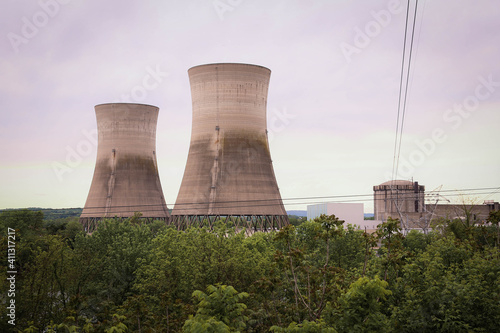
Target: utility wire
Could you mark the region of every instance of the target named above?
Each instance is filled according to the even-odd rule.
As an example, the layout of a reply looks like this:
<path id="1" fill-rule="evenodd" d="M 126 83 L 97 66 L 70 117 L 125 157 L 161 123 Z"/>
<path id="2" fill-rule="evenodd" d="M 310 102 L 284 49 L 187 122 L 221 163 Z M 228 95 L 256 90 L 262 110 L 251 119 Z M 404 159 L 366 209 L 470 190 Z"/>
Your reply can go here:
<path id="1" fill-rule="evenodd" d="M 214 203 L 218 209 L 228 209 L 247 208 L 281 206 L 283 201 L 288 201 L 286 205 L 298 205 L 324 203 L 326 201 L 317 201 L 323 199 L 330 199 L 330 202 L 346 203 L 349 202 L 374 202 L 378 200 L 387 200 L 384 198 L 375 198 L 373 193 L 369 194 L 339 195 L 314 197 L 300 197 L 280 199 L 262 200 L 228 201 L 223 201 Z M 489 196 L 496 192 L 500 191 L 500 187 L 489 187 L 487 188 L 473 188 L 457 190 L 441 190 L 440 193 L 450 193 L 445 196 L 450 197 L 468 195 L 481 195 L 485 194 Z M 115 206 L 107 207 L 115 210 L 120 209 L 119 213 L 132 213 L 136 211 L 143 210 L 149 212 L 164 212 L 165 205 L 161 204 L 145 204 L 141 205 L 131 205 Z M 187 211 L 205 208 L 208 202 L 200 202 L 196 203 L 170 204 L 166 206 L 175 206 L 176 211 Z M 412 199 L 416 196 L 414 192 L 403 192 L 398 195 L 399 200 Z M 85 207 L 85 209 L 93 209 L 98 211 L 94 214 L 104 214 L 105 206 L 97 206 L 93 207 Z M 15 210 L 1 210 L 2 215 L 12 212 L 14 214 Z M 435 196 L 430 193 L 424 194 L 424 198 L 432 198 Z M 68 214 L 62 212 L 59 214 Z"/>
<path id="2" fill-rule="evenodd" d="M 410 44 L 409 57 L 407 65 L 406 80 L 404 96 L 401 125 L 400 127 L 399 144 L 396 165 L 395 175 L 399 174 L 398 173 L 400 155 L 401 147 L 403 132 L 405 116 L 406 111 L 407 107 L 407 102 L 409 82 L 411 66 L 412 53 L 413 49 L 414 36 L 416 20 L 417 10 L 418 4 L 418 0 L 415 0 L 415 5 L 413 21 L 412 31 Z M 409 2 L 408 5 L 409 8 Z"/>
<path id="3" fill-rule="evenodd" d="M 397 120 L 395 136 L 394 148 L 393 157 L 392 176 L 392 180 L 395 180 L 396 176 L 395 172 L 396 168 L 395 169 L 396 161 L 396 155 L 398 139 L 400 116 L 401 103 L 403 79 L 405 59 L 407 39 L 407 32 L 408 24 L 409 10 L 410 6 L 408 1 L 407 11 L 406 12 L 405 29 L 403 47 L 400 80 L 399 90 L 398 105 Z"/>

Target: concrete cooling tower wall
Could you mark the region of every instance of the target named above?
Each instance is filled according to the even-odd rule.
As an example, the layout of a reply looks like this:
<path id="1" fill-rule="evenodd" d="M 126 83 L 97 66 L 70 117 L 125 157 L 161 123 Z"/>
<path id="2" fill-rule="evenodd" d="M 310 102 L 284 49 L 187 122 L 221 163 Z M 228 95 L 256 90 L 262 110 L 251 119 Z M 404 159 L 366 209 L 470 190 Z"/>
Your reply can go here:
<path id="1" fill-rule="evenodd" d="M 271 70 L 261 66 L 242 64 L 221 63 L 196 66 L 188 70 L 192 97 L 192 125 L 191 142 L 184 175 L 175 206 L 172 212 L 172 222 L 182 229 L 190 225 L 210 224 L 216 219 L 224 217 L 253 229 L 265 230 L 280 227 L 289 222 L 283 205 L 273 169 L 267 136 L 266 109 L 268 88 Z"/>
<path id="2" fill-rule="evenodd" d="M 98 145 L 95 169 L 88 197 L 80 218 L 87 231 L 91 232 L 102 218 L 111 217 L 132 217 L 136 211 L 142 213 L 142 217 L 151 220 L 158 219 L 165 220 L 169 219 L 169 213 L 164 199 L 159 177 L 156 158 L 156 128 L 159 109 L 149 105 L 122 103 L 96 105 L 95 109 L 98 132 Z"/>

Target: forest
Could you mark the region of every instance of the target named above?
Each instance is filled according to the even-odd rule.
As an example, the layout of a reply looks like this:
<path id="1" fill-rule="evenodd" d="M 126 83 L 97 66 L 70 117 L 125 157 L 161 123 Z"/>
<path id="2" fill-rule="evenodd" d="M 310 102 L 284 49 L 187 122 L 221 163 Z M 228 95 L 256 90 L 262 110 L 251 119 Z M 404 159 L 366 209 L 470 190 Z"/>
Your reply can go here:
<path id="1" fill-rule="evenodd" d="M 138 215 L 126 220 L 106 219 L 92 235 L 85 234 L 76 218 L 46 219 L 41 211 L 19 210 L 0 212 L 2 235 L 0 264 L 4 272 L 14 272 L 0 282 L 1 317 L 0 332 L 367 332 L 500 332 L 500 211 L 490 213 L 488 225 L 478 225 L 462 220 L 440 220 L 427 235 L 414 230 L 403 236 L 396 218 L 379 225 L 376 233 L 368 234 L 331 215 L 285 227 L 278 231 L 248 235 L 221 220 L 212 230 L 196 228 L 180 231 L 159 221 L 144 225 Z"/>

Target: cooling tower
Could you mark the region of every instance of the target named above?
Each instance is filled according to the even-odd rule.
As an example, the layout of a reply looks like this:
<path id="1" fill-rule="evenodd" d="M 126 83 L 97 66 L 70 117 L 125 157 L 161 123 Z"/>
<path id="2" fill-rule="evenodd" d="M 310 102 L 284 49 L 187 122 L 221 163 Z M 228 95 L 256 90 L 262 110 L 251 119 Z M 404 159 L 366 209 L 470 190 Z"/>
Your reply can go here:
<path id="1" fill-rule="evenodd" d="M 196 66 L 188 70 L 192 97 L 192 128 L 190 148 L 183 178 L 175 206 L 172 212 L 172 221 L 180 230 L 192 225 L 212 225 L 213 221 L 225 217 L 241 226 L 254 230 L 266 230 L 280 227 L 289 221 L 282 202 L 273 169 L 267 137 L 266 105 L 269 81 L 271 71 L 265 67 L 245 64 L 222 63 Z"/>
<path id="2" fill-rule="evenodd" d="M 89 232 L 95 229 L 99 220 L 108 217 L 117 217 L 124 218 L 133 216 L 136 211 L 142 213 L 142 218 L 149 220 L 159 219 L 166 220 L 170 217 L 163 195 L 158 172 L 156 158 L 156 128 L 159 109 L 149 105 L 122 103 L 95 105 L 98 133 L 98 146 L 96 163 L 92 182 L 85 206 L 80 217 L 80 221 Z"/>

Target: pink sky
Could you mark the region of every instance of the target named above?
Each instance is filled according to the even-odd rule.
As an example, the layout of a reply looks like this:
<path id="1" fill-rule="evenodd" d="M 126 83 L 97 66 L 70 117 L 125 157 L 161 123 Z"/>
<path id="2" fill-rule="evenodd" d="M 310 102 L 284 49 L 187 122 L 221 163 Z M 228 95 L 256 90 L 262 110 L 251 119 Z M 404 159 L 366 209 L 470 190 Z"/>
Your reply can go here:
<path id="1" fill-rule="evenodd" d="M 188 152 L 191 127 L 191 102 L 187 70 L 192 66 L 216 62 L 240 62 L 262 65 L 272 70 L 268 101 L 268 127 L 273 136 L 270 144 L 276 175 L 283 199 L 372 193 L 372 186 L 387 181 L 392 169 L 406 2 L 388 1 L 211 0 L 207 1 L 117 1 L 47 0 L 36 2 L 7 0 L 0 14 L 0 155 L 0 208 L 35 207 L 83 207 L 88 192 L 95 163 L 96 147 L 90 135 L 96 128 L 94 109 L 95 104 L 126 101 L 156 105 L 160 108 L 157 135 L 158 166 L 167 204 L 172 207 L 178 192 Z M 461 0 L 421 1 L 417 16 L 410 85 L 400 158 L 400 178 L 418 180 L 429 191 L 443 184 L 443 189 L 500 188 L 500 7 L 496 0 Z M 490 199 L 500 200 L 499 191 L 489 190 L 471 196 L 479 201 Z M 306 209 L 305 199 L 286 209 Z M 373 211 L 372 201 L 365 201 L 365 211 Z"/>

